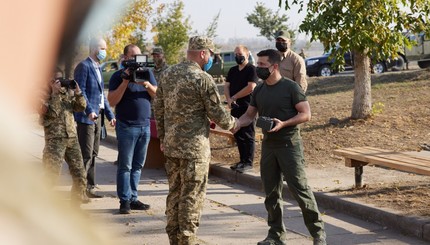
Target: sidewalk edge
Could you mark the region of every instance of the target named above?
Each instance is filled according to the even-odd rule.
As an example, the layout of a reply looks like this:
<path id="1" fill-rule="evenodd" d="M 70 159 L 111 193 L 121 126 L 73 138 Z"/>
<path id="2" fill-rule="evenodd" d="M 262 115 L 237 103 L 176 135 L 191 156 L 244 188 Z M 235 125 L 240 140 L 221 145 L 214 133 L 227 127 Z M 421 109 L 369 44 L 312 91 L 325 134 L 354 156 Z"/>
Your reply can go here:
<path id="1" fill-rule="evenodd" d="M 337 211 L 357 217 L 363 220 L 368 221 L 388 227 L 401 232 L 403 234 L 413 236 L 426 241 L 430 241 L 430 219 L 413 216 L 404 216 L 397 214 L 391 210 L 375 207 L 371 205 L 359 202 L 350 198 L 339 197 L 331 193 L 323 192 L 314 192 L 318 205 L 326 209 L 333 209 Z M 238 173 L 229 169 L 228 166 L 224 166 L 220 164 L 211 163 L 210 168 L 210 174 L 220 178 L 222 178 L 230 182 L 250 187 L 251 188 L 263 191 L 262 186 L 261 178 L 258 176 L 243 174 Z M 293 199 L 286 184 L 284 184 L 283 196 L 289 199 Z"/>

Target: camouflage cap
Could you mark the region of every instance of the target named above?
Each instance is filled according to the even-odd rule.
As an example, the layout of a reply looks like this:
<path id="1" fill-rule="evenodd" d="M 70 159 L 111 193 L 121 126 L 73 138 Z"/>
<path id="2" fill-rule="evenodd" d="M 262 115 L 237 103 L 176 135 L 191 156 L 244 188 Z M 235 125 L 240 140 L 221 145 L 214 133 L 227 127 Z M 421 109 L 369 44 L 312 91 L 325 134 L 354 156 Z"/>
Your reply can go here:
<path id="1" fill-rule="evenodd" d="M 281 30 L 277 32 L 276 35 L 276 39 L 279 38 L 281 38 L 285 40 L 290 39 L 290 33 L 286 30 Z"/>
<path id="2" fill-rule="evenodd" d="M 153 48 L 151 55 L 156 54 L 164 54 L 164 52 L 162 48 L 160 47 L 157 47 Z"/>
<path id="3" fill-rule="evenodd" d="M 211 39 L 205 36 L 194 36 L 189 39 L 188 50 L 201 50 L 208 49 L 212 52 L 216 51 L 215 50 L 215 47 Z"/>

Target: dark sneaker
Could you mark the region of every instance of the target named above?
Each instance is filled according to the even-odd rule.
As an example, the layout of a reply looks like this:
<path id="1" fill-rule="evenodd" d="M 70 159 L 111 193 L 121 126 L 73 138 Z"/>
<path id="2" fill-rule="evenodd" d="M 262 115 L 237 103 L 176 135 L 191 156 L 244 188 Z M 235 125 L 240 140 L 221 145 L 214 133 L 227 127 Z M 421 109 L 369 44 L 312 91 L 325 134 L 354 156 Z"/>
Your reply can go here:
<path id="1" fill-rule="evenodd" d="M 313 241 L 313 245 L 327 245 L 326 240 L 325 238 L 321 237 L 317 238 L 314 238 Z"/>
<path id="2" fill-rule="evenodd" d="M 120 206 L 119 213 L 122 214 L 130 214 L 131 212 L 131 207 L 130 202 L 124 202 L 120 204 Z"/>
<path id="3" fill-rule="evenodd" d="M 285 245 L 286 243 L 282 241 L 273 239 L 274 238 L 267 237 L 262 241 L 260 241 L 256 244 L 259 245 Z"/>
<path id="4" fill-rule="evenodd" d="M 236 170 L 238 173 L 242 173 L 250 171 L 254 168 L 253 167 L 252 165 L 247 165 L 243 164 L 242 166 L 237 168 Z"/>
<path id="5" fill-rule="evenodd" d="M 236 170 L 238 167 L 242 167 L 243 165 L 243 163 L 239 162 L 237 163 L 236 163 L 230 166 L 231 171 L 232 170 Z"/>
<path id="6" fill-rule="evenodd" d="M 133 210 L 146 210 L 150 209 L 150 205 L 146 204 L 143 203 L 138 200 L 136 201 L 134 201 L 130 203 L 130 208 Z"/>

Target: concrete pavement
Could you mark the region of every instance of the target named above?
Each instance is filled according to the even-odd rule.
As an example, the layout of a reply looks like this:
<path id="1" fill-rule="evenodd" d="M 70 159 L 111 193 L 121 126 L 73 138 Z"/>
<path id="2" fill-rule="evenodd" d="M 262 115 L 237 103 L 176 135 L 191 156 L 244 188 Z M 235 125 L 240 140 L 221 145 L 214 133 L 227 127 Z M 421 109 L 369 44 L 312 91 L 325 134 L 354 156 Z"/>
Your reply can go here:
<path id="1" fill-rule="evenodd" d="M 90 213 L 90 219 L 111 235 L 115 244 L 169 244 L 165 230 L 166 221 L 164 213 L 166 196 L 168 191 L 167 179 L 162 169 L 143 169 L 140 187 L 140 200 L 151 205 L 150 211 L 133 212 L 129 215 L 118 215 L 119 202 L 116 196 L 116 187 L 115 182 L 116 166 L 112 164 L 116 158 L 116 145 L 104 141 L 100 147 L 99 158 L 97 165 L 97 179 L 99 191 L 106 198 L 96 199 L 82 207 Z M 198 235 L 201 244 L 255 244 L 267 235 L 266 212 L 263 204 L 264 198 L 257 173 L 238 175 L 221 165 L 212 164 L 211 169 L 210 181 Z M 333 207 L 343 206 L 345 210 L 350 209 L 362 208 L 367 205 L 354 202 L 345 198 L 337 197 L 329 193 L 317 192 L 316 195 L 326 226 L 329 244 L 427 244 L 429 243 L 411 236 L 403 236 L 399 231 L 386 226 L 364 221 L 335 210 Z M 284 219 L 288 232 L 287 240 L 288 244 L 312 244 L 296 203 L 290 199 L 286 199 L 284 210 Z M 33 158 L 40 161 L 43 147 L 43 136 L 40 130 L 34 130 L 34 144 L 30 151 Z M 62 172 L 61 188 L 69 191 L 71 183 L 66 164 Z M 429 224 L 427 219 L 421 223 L 415 220 L 409 224 L 416 230 L 418 225 L 422 225 L 421 232 Z M 308 174 L 311 186 L 316 180 Z M 380 212 L 371 214 L 381 217 Z M 347 173 L 346 176 L 353 177 L 352 173 Z M 353 202 L 351 206 L 346 205 L 347 202 Z M 400 217 L 392 222 L 398 222 Z M 371 212 L 364 208 L 365 212 Z M 324 189 L 323 185 L 318 185 Z"/>

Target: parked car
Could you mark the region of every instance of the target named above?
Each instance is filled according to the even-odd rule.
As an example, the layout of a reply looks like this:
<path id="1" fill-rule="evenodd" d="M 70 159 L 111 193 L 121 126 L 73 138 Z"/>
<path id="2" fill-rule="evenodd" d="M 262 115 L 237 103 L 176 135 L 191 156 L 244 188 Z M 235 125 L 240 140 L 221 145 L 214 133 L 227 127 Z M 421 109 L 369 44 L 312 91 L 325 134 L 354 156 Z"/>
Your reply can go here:
<path id="1" fill-rule="evenodd" d="M 224 52 L 216 53 L 214 59 L 212 67 L 207 72 L 213 76 L 222 76 L 226 77 L 230 68 L 237 65 L 236 61 L 235 60 L 235 56 L 234 51 L 226 51 Z M 255 60 L 251 52 L 250 51 L 249 62 L 254 65 L 255 65 Z"/>
<path id="2" fill-rule="evenodd" d="M 307 73 L 308 76 L 330 76 L 337 73 L 341 70 L 353 70 L 353 61 L 351 53 L 347 51 L 344 55 L 345 64 L 343 68 L 333 66 L 334 59 L 329 59 L 330 51 L 320 56 L 307 58 L 305 61 Z M 372 72 L 378 74 L 383 73 L 391 69 L 399 70 L 403 69 L 405 62 L 403 57 L 399 55 L 399 56 L 393 59 L 388 59 L 384 61 L 378 61 L 372 65 Z"/>
<path id="3" fill-rule="evenodd" d="M 114 72 L 118 71 L 120 66 L 119 65 L 118 61 L 112 60 L 111 61 L 107 61 L 101 64 L 101 65 L 103 80 L 106 85 L 108 84 L 110 79 Z"/>

